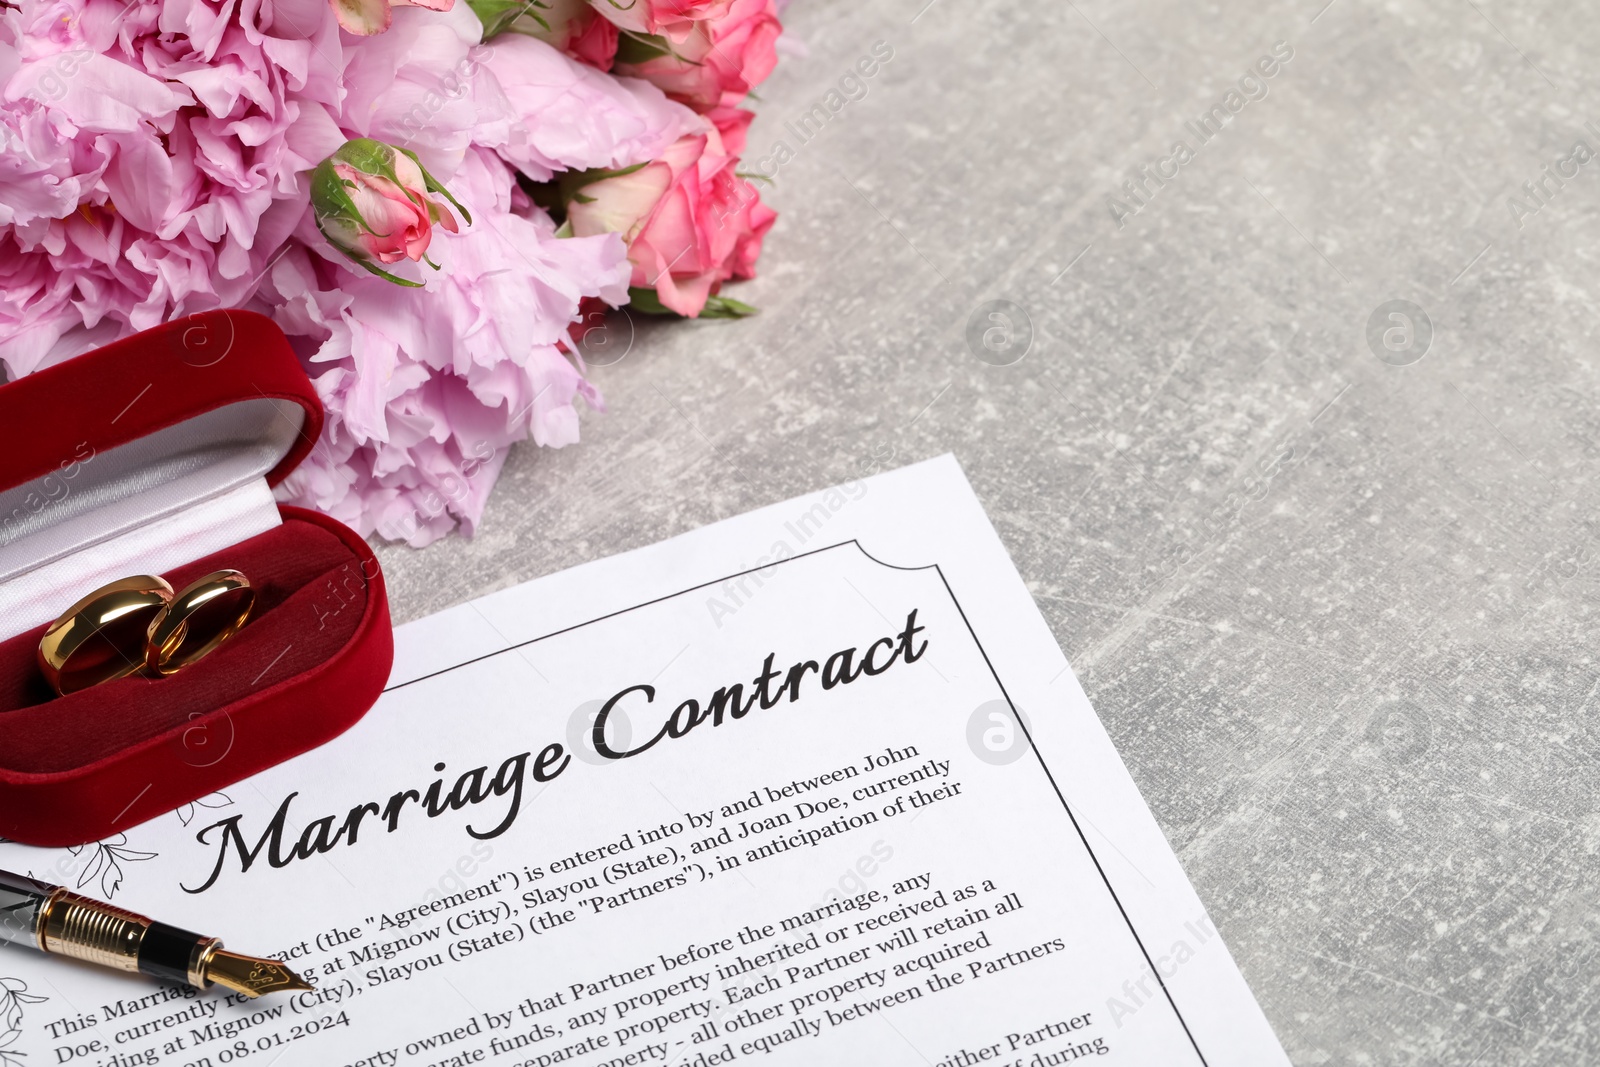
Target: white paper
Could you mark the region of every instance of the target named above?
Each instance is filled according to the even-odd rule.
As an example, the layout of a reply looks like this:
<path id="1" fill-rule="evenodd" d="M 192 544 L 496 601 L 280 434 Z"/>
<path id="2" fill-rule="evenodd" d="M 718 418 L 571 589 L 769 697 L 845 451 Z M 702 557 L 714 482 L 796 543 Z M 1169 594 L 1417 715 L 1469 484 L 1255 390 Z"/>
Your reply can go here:
<path id="1" fill-rule="evenodd" d="M 519 586 L 400 628 L 391 687 L 359 726 L 329 745 L 103 844 L 66 852 L 0 845 L 0 864 L 224 939 L 241 952 L 284 953 L 318 990 L 250 1002 L 171 989 L 12 949 L 0 961 L 0 1066 L 298 1064 L 356 1067 L 825 1064 L 1048 1067 L 1081 1059 L 1128 1065 L 1280 1065 L 1288 1062 L 955 463 L 946 457 L 749 514 L 650 547 Z M 606 704 L 604 753 L 593 746 L 593 723 Z"/>

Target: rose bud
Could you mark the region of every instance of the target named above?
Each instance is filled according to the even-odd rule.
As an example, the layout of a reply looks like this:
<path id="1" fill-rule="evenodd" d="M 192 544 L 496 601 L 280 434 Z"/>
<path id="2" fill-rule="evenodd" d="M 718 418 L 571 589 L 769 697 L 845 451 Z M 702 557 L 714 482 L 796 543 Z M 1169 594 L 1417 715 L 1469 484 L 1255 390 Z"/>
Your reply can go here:
<path id="1" fill-rule="evenodd" d="M 421 283 L 400 278 L 374 264 L 425 260 L 434 222 L 453 233 L 459 228 L 452 213 L 427 194 L 438 193 L 470 224 L 471 216 L 421 164 L 413 152 L 370 139 L 351 139 L 313 170 L 311 181 L 311 200 L 318 227 L 333 246 L 367 271 L 402 285 L 419 287 Z"/>
<path id="2" fill-rule="evenodd" d="M 763 239 L 777 215 L 760 201 L 754 186 L 736 175 L 737 157 L 726 151 L 721 134 L 714 128 L 681 138 L 656 161 L 623 170 L 570 176 L 563 181 L 569 231 L 579 237 L 614 231 L 623 235 L 633 268 L 630 294 L 633 305 L 644 312 L 670 312 L 689 317 L 737 316 L 754 311 L 746 305 L 716 295 L 725 280 L 752 277 Z"/>
<path id="3" fill-rule="evenodd" d="M 628 34 L 620 43 L 614 72 L 647 80 L 673 98 L 703 113 L 721 105 L 734 106 L 771 73 L 777 62 L 775 43 L 782 29 L 772 0 L 733 0 L 727 9 L 714 17 L 693 23 L 682 40 Z"/>

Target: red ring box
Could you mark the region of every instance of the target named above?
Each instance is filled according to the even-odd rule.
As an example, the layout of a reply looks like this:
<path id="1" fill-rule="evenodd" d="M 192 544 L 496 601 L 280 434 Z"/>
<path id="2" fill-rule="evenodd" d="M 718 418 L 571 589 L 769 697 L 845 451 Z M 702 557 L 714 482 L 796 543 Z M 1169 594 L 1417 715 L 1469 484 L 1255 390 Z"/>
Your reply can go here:
<path id="1" fill-rule="evenodd" d="M 315 390 L 279 327 L 259 314 L 228 309 L 200 314 L 137 334 L 0 387 L 0 422 L 7 444 L 0 462 L 0 836 L 31 845 L 64 846 L 99 839 L 204 796 L 336 737 L 360 719 L 378 698 L 392 665 L 393 637 L 382 574 L 367 543 L 342 523 L 306 509 L 276 505 L 270 491 L 314 448 L 324 416 Z M 244 629 L 207 657 L 169 678 L 128 677 L 59 698 L 49 689 L 37 667 L 36 646 L 52 618 L 104 582 L 132 574 L 159 573 L 176 587 L 222 567 L 243 571 L 257 591 L 256 611 Z"/>

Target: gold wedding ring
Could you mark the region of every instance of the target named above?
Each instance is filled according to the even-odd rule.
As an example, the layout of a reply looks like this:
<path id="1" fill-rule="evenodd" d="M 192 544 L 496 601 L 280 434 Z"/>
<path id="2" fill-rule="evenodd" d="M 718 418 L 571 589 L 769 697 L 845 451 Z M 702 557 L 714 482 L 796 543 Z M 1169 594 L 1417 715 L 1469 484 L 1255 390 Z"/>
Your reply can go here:
<path id="1" fill-rule="evenodd" d="M 140 672 L 157 677 L 172 675 L 211 653 L 245 625 L 254 607 L 255 593 L 245 574 L 227 568 L 208 574 L 175 593 L 171 585 L 158 575 L 136 575 L 104 585 L 73 605 L 48 627 L 38 646 L 37 657 L 42 673 L 53 689 L 62 696 Z"/>
<path id="2" fill-rule="evenodd" d="M 255 593 L 246 576 L 237 570 L 224 569 L 202 577 L 172 596 L 149 625 L 143 666 L 153 676 L 171 675 L 209 654 L 231 637 L 247 622 L 254 605 Z"/>
<path id="3" fill-rule="evenodd" d="M 148 630 L 158 615 L 164 611 L 174 595 L 171 585 L 156 575 L 137 575 L 109 583 L 80 600 L 55 620 L 46 631 L 38 647 L 37 658 L 45 678 L 58 694 L 64 695 L 132 674 L 146 666 L 145 646 Z"/>

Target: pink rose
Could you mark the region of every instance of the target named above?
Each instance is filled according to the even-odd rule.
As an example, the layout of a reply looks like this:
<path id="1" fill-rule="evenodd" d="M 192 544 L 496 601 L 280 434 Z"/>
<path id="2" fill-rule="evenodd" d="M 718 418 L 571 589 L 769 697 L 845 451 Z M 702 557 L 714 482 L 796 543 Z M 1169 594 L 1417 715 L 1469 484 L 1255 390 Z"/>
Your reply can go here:
<path id="1" fill-rule="evenodd" d="M 356 244 L 368 255 L 384 263 L 395 263 L 404 257 L 419 262 L 431 241 L 431 226 L 426 210 L 408 197 L 406 190 L 396 183 L 380 176 L 365 174 L 346 164 L 336 164 L 333 171 L 349 187 L 349 194 L 366 227 L 356 234 Z"/>
<path id="2" fill-rule="evenodd" d="M 743 304 L 719 299 L 710 310 L 706 306 L 727 279 L 752 277 L 764 236 L 777 214 L 761 202 L 753 186 L 735 174 L 738 158 L 727 152 L 720 132 L 715 128 L 680 138 L 654 162 L 580 186 L 568 206 L 568 222 L 577 237 L 617 231 L 627 243 L 632 272 L 633 301 L 643 310 L 653 310 L 652 304 L 688 317 L 710 314 L 749 313 Z M 729 132 L 741 131 L 743 123 L 733 122 Z"/>
<path id="3" fill-rule="evenodd" d="M 772 0 L 734 0 L 721 14 L 693 24 L 681 40 L 649 39 L 631 36 L 621 41 L 614 72 L 644 79 L 659 87 L 670 97 L 703 112 L 719 106 L 734 106 L 771 73 L 777 62 L 775 43 L 782 29 Z"/>
<path id="4" fill-rule="evenodd" d="M 422 261 L 430 243 L 433 222 L 454 233 L 458 225 L 450 212 L 427 194 L 440 193 L 466 217 L 459 204 L 408 152 L 374 140 L 362 138 L 349 141 L 313 171 L 311 196 L 317 225 L 333 246 L 368 271 L 403 285 L 416 286 L 420 283 L 399 278 L 373 265 L 372 260 L 389 265 L 404 259 Z"/>
<path id="5" fill-rule="evenodd" d="M 739 223 L 736 227 L 734 247 L 729 263 L 732 280 L 754 279 L 756 263 L 761 253 L 764 237 L 776 218 L 776 212 L 760 201 L 754 184 L 740 178 L 746 194 L 737 201 Z M 748 128 L 754 118 L 754 113 L 741 109 L 721 106 L 708 116 L 719 132 L 726 150 L 736 157 L 743 154 Z"/>
<path id="6" fill-rule="evenodd" d="M 565 43 L 558 46 L 569 56 L 602 71 L 611 72 L 619 42 L 619 29 L 608 20 L 595 14 L 591 8 L 588 19 L 576 20 L 568 25 L 568 33 Z"/>
<path id="7" fill-rule="evenodd" d="M 527 32 L 546 41 L 568 56 L 602 71 L 610 71 L 618 48 L 619 31 L 617 26 L 603 17 L 585 0 L 546 0 L 548 7 L 535 9 L 543 26 L 518 26 Z"/>
<path id="8" fill-rule="evenodd" d="M 662 35 L 677 41 L 686 36 L 695 23 L 719 16 L 728 8 L 732 0 L 589 0 L 593 7 L 606 19 L 622 30 L 649 35 Z"/>

